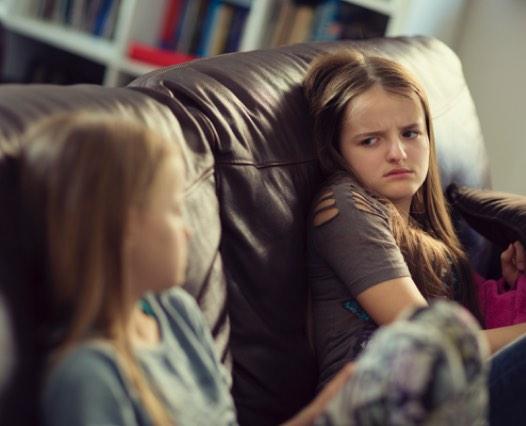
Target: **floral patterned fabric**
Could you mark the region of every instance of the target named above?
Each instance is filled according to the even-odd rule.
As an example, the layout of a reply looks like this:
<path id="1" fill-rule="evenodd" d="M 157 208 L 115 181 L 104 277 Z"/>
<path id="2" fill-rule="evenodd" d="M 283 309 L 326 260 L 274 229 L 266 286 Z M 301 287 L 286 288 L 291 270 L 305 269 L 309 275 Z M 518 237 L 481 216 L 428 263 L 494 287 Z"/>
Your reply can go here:
<path id="1" fill-rule="evenodd" d="M 428 307 L 412 310 L 404 314 L 401 319 L 375 333 L 366 348 L 357 359 L 355 370 L 351 378 L 316 422 L 316 426 L 341 425 L 428 425 L 487 425 L 487 410 L 488 402 L 486 357 L 489 350 L 480 338 L 478 325 L 468 312 L 455 303 L 439 301 Z"/>

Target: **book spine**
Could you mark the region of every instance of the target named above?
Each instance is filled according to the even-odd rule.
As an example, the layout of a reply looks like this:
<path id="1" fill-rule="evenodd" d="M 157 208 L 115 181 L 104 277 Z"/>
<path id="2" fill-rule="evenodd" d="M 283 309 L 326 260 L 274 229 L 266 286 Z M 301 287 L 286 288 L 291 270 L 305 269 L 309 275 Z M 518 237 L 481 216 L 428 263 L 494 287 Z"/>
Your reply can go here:
<path id="1" fill-rule="evenodd" d="M 107 20 L 110 14 L 112 4 L 115 0 L 102 0 L 101 4 L 96 15 L 94 25 L 92 30 L 92 34 L 96 36 L 102 36 L 104 27 Z"/>
<path id="2" fill-rule="evenodd" d="M 208 52 L 210 56 L 217 55 L 223 53 L 230 28 L 233 17 L 234 11 L 234 6 L 224 3 L 220 5 L 216 22 L 214 26 L 214 30 L 210 39 L 210 43 L 208 48 Z"/>
<path id="3" fill-rule="evenodd" d="M 120 6 L 121 0 L 114 0 L 111 7 L 108 17 L 103 28 L 102 37 L 109 39 L 113 38 L 114 33 L 118 17 L 118 13 Z"/>
<path id="4" fill-rule="evenodd" d="M 337 19 L 339 7 L 339 0 L 325 0 L 316 8 L 315 17 L 311 35 L 311 40 L 324 41 L 336 40 L 338 37 L 338 28 Z"/>
<path id="5" fill-rule="evenodd" d="M 202 33 L 203 26 L 205 22 L 206 17 L 210 4 L 210 0 L 200 0 L 199 8 L 192 31 L 188 53 L 192 54 L 196 54 L 199 44 Z"/>
<path id="6" fill-rule="evenodd" d="M 128 56 L 132 59 L 154 65 L 161 66 L 168 66 L 186 62 L 195 59 L 195 56 L 183 54 L 178 52 L 170 51 L 153 47 L 142 43 L 134 42 L 129 44 Z"/>
<path id="7" fill-rule="evenodd" d="M 247 19 L 249 13 L 249 9 L 245 7 L 237 7 L 234 13 L 230 27 L 230 31 L 229 32 L 224 50 L 225 53 L 237 51 L 239 48 L 243 32 Z"/>
<path id="8" fill-rule="evenodd" d="M 167 0 L 166 12 L 162 27 L 162 30 L 160 36 L 160 46 L 163 48 L 170 48 L 170 44 L 176 27 L 178 24 L 182 11 L 184 5 L 182 0 Z"/>
<path id="9" fill-rule="evenodd" d="M 190 50 L 191 40 L 197 21 L 201 0 L 189 0 L 181 23 L 181 31 L 179 37 L 177 41 L 176 50 L 182 53 L 189 53 Z"/>
<path id="10" fill-rule="evenodd" d="M 214 30 L 217 23 L 218 16 L 221 3 L 221 0 L 212 0 L 208 8 L 200 38 L 198 46 L 196 50 L 196 54 L 200 56 L 209 56 L 209 47 L 211 43 L 211 38 Z"/>

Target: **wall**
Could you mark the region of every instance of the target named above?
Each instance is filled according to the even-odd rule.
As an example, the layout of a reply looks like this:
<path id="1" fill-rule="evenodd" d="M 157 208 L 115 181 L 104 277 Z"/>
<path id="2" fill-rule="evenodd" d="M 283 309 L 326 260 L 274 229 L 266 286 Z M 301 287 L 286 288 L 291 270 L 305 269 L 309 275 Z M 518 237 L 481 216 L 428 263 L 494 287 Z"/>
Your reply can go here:
<path id="1" fill-rule="evenodd" d="M 526 32 L 526 0 L 471 0 L 467 6 L 456 49 L 463 63 L 466 78 L 476 104 L 489 153 L 493 180 L 493 187 L 498 190 L 526 195 Z"/>

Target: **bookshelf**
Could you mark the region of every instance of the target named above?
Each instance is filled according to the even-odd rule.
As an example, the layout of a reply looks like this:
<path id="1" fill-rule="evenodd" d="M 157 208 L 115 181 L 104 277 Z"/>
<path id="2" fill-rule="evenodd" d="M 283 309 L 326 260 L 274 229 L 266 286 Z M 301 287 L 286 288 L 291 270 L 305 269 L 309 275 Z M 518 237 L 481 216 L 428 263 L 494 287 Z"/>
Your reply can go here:
<path id="1" fill-rule="evenodd" d="M 186 54 L 175 60 L 186 60 L 191 57 L 221 53 L 236 50 L 251 50 L 316 39 L 354 38 L 364 36 L 425 34 L 435 36 L 454 47 L 465 0 L 319 0 L 318 6 L 298 5 L 292 0 L 4 0 L 0 0 L 0 21 L 7 30 L 90 60 L 104 67 L 103 85 L 118 86 L 128 79 L 167 64 L 166 61 L 154 65 L 129 57 L 131 45 L 149 46 Z M 78 4 L 105 4 L 109 7 L 105 24 L 91 29 L 79 27 Z M 321 7 L 325 7 L 327 26 L 335 19 L 341 32 L 335 35 L 314 32 L 314 26 L 320 20 Z M 166 28 L 169 10 L 172 3 L 179 6 L 177 23 L 169 32 Z M 99 35 L 94 35 L 94 28 L 98 28 Z M 46 4 L 55 6 L 46 10 Z M 231 33 L 237 28 L 235 38 Z M 92 16 L 88 10 L 84 15 Z M 72 11 L 77 6 L 77 13 Z"/>
<path id="2" fill-rule="evenodd" d="M 315 5 L 302 3 L 296 5 L 293 0 L 280 0 L 273 4 L 276 11 L 268 23 L 266 45 L 270 47 L 310 40 L 332 40 L 346 38 L 365 38 L 383 36 L 416 35 L 425 35 L 437 37 L 454 48 L 457 41 L 457 35 L 465 7 L 466 0 L 319 0 Z M 301 31 L 295 31 L 298 27 Z"/>
<path id="3" fill-rule="evenodd" d="M 152 70 L 158 67 L 145 64 L 137 63 L 128 59 L 127 54 L 129 40 L 137 40 L 143 43 L 150 44 L 155 43 L 157 35 L 156 27 L 148 24 L 152 22 L 159 22 L 163 13 L 164 0 L 122 0 L 116 3 L 118 7 L 117 16 L 111 37 L 94 36 L 87 31 L 63 24 L 53 19 L 48 20 L 39 18 L 36 13 L 38 2 L 34 0 L 0 0 L 0 19 L 6 29 L 13 32 L 85 58 L 101 64 L 105 67 L 103 84 L 107 86 L 118 86 L 126 75 L 134 76 Z"/>

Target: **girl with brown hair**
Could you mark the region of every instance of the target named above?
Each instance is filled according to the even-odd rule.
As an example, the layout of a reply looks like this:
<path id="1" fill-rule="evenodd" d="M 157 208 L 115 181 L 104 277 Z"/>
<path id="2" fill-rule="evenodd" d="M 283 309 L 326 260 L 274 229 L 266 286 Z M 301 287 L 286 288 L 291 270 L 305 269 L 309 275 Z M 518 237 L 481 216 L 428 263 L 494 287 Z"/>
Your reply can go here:
<path id="1" fill-rule="evenodd" d="M 391 323 L 403 309 L 412 306 L 424 306 L 436 298 L 455 300 L 463 304 L 480 320 L 480 315 L 470 265 L 454 230 L 441 189 L 430 110 L 425 92 L 418 81 L 401 65 L 389 59 L 367 55 L 358 51 L 340 51 L 320 58 L 313 63 L 304 82 L 304 88 L 314 122 L 314 136 L 319 164 L 328 179 L 313 203 L 309 233 L 309 275 L 312 293 L 315 348 L 319 362 L 320 388 L 347 362 L 356 359 L 378 327 Z M 509 284 L 513 284 L 524 270 L 525 250 L 519 242 L 503 255 L 502 266 Z M 493 353 L 526 332 L 526 323 L 483 332 Z M 499 368 L 492 362 L 491 376 L 498 376 Z M 500 419 L 493 403 L 491 416 Z M 493 396 L 501 392 L 489 386 Z"/>

